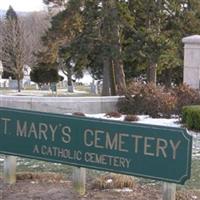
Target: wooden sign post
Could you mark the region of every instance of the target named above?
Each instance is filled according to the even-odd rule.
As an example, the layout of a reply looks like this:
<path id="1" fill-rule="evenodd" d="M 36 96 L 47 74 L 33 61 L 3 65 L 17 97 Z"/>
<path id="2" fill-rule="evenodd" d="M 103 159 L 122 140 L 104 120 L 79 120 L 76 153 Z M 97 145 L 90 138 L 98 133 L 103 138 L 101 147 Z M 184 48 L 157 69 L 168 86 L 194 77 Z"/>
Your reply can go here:
<path id="1" fill-rule="evenodd" d="M 86 169 L 81 167 L 80 168 L 78 167 L 74 167 L 73 170 L 73 184 L 74 188 L 80 195 L 84 195 L 86 191 Z"/>
<path id="2" fill-rule="evenodd" d="M 9 184 L 13 184 L 16 183 L 16 156 L 5 156 L 4 163 L 4 181 Z"/>
<path id="3" fill-rule="evenodd" d="M 172 183 L 170 183 L 164 182 L 163 185 L 163 199 L 161 200 L 176 200 L 176 184 Z"/>

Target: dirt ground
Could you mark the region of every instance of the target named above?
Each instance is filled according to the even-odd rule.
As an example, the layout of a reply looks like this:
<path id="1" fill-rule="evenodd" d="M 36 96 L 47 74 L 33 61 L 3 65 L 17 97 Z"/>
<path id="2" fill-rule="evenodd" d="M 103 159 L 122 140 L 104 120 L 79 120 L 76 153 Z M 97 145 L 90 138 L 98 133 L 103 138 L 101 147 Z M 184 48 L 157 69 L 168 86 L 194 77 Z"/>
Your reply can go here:
<path id="1" fill-rule="evenodd" d="M 41 174 L 37 175 L 33 174 L 20 174 L 17 178 L 17 183 L 13 185 L 8 185 L 4 183 L 2 179 L 0 179 L 0 200 L 161 200 L 161 190 L 160 186 L 156 185 L 147 185 L 136 183 L 131 187 L 129 191 L 125 190 L 109 189 L 105 189 L 103 190 L 95 187 L 92 183 L 88 183 L 87 188 L 87 193 L 83 196 L 79 196 L 73 189 L 71 181 L 67 181 L 59 175 L 53 174 Z M 200 200 L 200 191 L 194 191 L 188 190 L 186 191 L 178 191 L 176 200 Z"/>

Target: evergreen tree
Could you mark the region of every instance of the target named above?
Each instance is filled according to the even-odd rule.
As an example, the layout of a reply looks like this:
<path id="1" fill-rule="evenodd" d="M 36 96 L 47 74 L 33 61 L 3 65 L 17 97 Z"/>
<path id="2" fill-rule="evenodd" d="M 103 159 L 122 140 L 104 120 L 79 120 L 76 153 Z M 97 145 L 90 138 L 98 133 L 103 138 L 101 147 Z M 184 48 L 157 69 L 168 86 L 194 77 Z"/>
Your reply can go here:
<path id="1" fill-rule="evenodd" d="M 170 86 L 172 82 L 177 84 L 182 82 L 183 72 L 183 49 L 182 38 L 191 35 L 200 33 L 200 20 L 199 16 L 200 8 L 200 2 L 197 0 L 183 0 L 179 1 L 171 0 L 165 2 L 165 12 L 167 13 L 165 23 L 163 23 L 163 34 L 167 38 L 166 41 L 165 46 L 159 58 L 158 63 L 158 77 L 159 81 L 167 86 Z"/>
<path id="2" fill-rule="evenodd" d="M 166 85 L 170 86 L 171 82 L 178 83 L 182 82 L 183 60 L 183 45 L 181 41 L 183 37 L 193 34 L 199 34 L 200 30 L 199 21 L 200 2 L 197 0 L 146 0 L 133 0 L 129 2 L 129 7 L 135 18 L 135 22 L 134 31 L 127 31 L 125 35 L 125 44 L 124 42 L 125 54 L 126 72 L 132 75 L 146 74 L 148 81 L 156 82 L 156 77 L 158 72 L 158 82 L 164 83 Z"/>
<path id="3" fill-rule="evenodd" d="M 156 73 L 158 61 L 161 53 L 165 46 L 166 38 L 163 32 L 162 26 L 165 21 L 166 17 L 165 10 L 164 1 L 160 0 L 134 0 L 129 2 L 129 7 L 133 16 L 134 16 L 135 20 L 134 30 L 126 33 L 126 42 L 124 47 L 126 54 L 127 62 L 130 63 L 130 61 L 135 65 L 139 65 L 135 67 L 135 74 L 138 70 L 143 72 L 145 68 L 146 71 L 147 81 L 156 83 Z"/>
<path id="4" fill-rule="evenodd" d="M 54 60 L 60 57 L 64 62 L 64 67 L 71 74 L 75 72 L 80 73 L 84 67 L 89 68 L 95 78 L 103 78 L 103 95 L 115 94 L 125 90 L 125 80 L 124 71 L 128 79 L 141 75 L 145 76 L 149 82 L 159 82 L 164 84 L 170 86 L 172 82 L 177 83 L 182 80 L 183 52 L 183 45 L 181 42 L 182 37 L 193 34 L 198 34 L 200 30 L 200 13 L 200 2 L 197 0 L 113 0 L 104 1 L 100 0 L 78 0 L 76 1 L 70 0 L 66 2 L 61 0 L 46 0 L 46 2 L 54 3 L 58 6 L 65 6 L 64 10 L 56 15 L 52 20 L 52 29 L 47 32 L 47 36 L 50 46 L 49 51 L 53 49 L 55 53 Z M 72 62 L 75 67 L 70 67 Z M 52 40 L 56 41 L 52 45 Z"/>
<path id="5" fill-rule="evenodd" d="M 63 44 L 58 45 L 60 50 L 57 51 L 58 55 L 66 61 L 68 61 L 68 65 L 65 61 L 65 67 L 69 66 L 69 62 L 75 63 L 74 70 L 80 72 L 85 67 L 89 67 L 94 74 L 94 75 L 103 76 L 103 95 L 109 95 L 124 92 L 126 88 L 122 56 L 122 50 L 121 35 L 123 28 L 128 24 L 127 19 L 129 18 L 124 16 L 129 12 L 124 11 L 125 7 L 128 10 L 126 1 L 119 1 L 111 0 L 107 1 L 95 0 L 94 1 L 88 0 L 68 1 L 66 5 L 66 9 L 62 12 L 64 16 L 60 19 L 59 23 L 57 20 L 60 13 L 52 19 L 52 28 L 54 23 L 62 24 L 61 27 L 65 27 L 65 22 L 69 20 L 69 12 L 71 17 L 70 23 L 64 31 L 60 31 L 63 29 L 56 29 L 65 36 L 65 40 Z M 73 20 L 78 19 L 78 26 L 80 29 L 70 36 L 69 33 L 74 33 L 73 30 L 76 24 Z M 50 35 L 55 35 L 59 37 L 58 31 L 51 31 Z M 51 29 L 55 30 L 55 28 Z"/>
<path id="6" fill-rule="evenodd" d="M 59 80 L 60 82 L 62 78 L 61 75 L 60 77 L 56 69 L 52 68 L 53 69 L 46 68 L 45 66 L 43 67 L 37 68 L 33 68 L 33 69 L 30 74 L 31 81 L 33 81 L 39 84 L 40 85 L 44 84 L 53 83 L 55 82 L 56 84 Z"/>
<path id="7" fill-rule="evenodd" d="M 80 32 L 82 27 L 81 24 L 81 19 L 80 15 L 81 11 L 81 0 L 74 1 L 72 0 L 67 2 L 66 8 L 62 11 L 53 16 L 51 22 L 51 27 L 47 30 L 45 35 L 42 38 L 44 48 L 37 53 L 37 58 L 38 62 L 37 66 L 38 68 L 46 66 L 46 67 L 53 68 L 58 70 L 61 69 L 63 73 L 67 75 L 68 79 L 68 87 L 71 93 L 72 81 L 72 76 L 75 72 L 75 74 L 80 74 L 80 69 L 75 68 L 73 74 L 73 68 L 71 64 L 74 63 L 75 57 L 68 49 L 70 43 Z M 60 6 L 59 1 L 54 1 L 55 5 Z M 46 1 L 45 3 L 50 3 L 50 1 Z"/>

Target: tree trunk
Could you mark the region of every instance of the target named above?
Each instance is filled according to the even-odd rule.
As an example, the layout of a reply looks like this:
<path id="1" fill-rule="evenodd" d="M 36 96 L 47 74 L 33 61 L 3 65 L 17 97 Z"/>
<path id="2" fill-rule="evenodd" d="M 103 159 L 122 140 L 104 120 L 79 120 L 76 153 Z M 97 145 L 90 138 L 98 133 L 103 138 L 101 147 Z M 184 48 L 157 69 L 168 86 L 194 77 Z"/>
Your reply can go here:
<path id="1" fill-rule="evenodd" d="M 115 74 L 114 63 L 111 59 L 110 61 L 110 68 L 109 66 L 110 72 L 110 87 L 111 91 L 109 92 L 111 92 L 111 96 L 116 96 L 116 79 Z"/>
<path id="2" fill-rule="evenodd" d="M 104 52 L 103 56 L 104 60 L 104 64 L 103 75 L 104 77 L 103 82 L 103 86 L 102 95 L 112 95 L 121 94 L 125 92 L 126 88 L 125 78 L 121 56 L 121 46 L 119 30 L 119 15 L 116 0 L 110 0 L 108 1 L 102 1 L 104 12 L 104 19 L 102 31 L 102 35 L 104 44 L 106 44 L 108 48 L 108 50 Z"/>
<path id="3" fill-rule="evenodd" d="M 73 93 L 74 92 L 73 88 L 72 75 L 72 69 L 73 68 L 69 67 L 67 75 L 68 81 L 68 92 L 72 92 Z"/>
<path id="4" fill-rule="evenodd" d="M 103 85 L 102 92 L 102 96 L 110 96 L 110 71 L 109 73 L 110 69 L 109 71 L 110 65 L 109 59 L 108 57 L 104 57 L 103 66 Z"/>
<path id="5" fill-rule="evenodd" d="M 20 79 L 17 79 L 17 84 L 18 92 L 21 92 L 21 84 Z"/>
<path id="6" fill-rule="evenodd" d="M 114 42 L 114 46 L 113 44 L 115 55 L 114 53 L 113 59 L 115 75 L 117 90 L 117 94 L 119 94 L 120 95 L 125 93 L 126 92 L 126 88 L 125 75 L 123 67 L 123 62 L 121 56 L 122 53 L 120 37 L 120 28 L 118 22 L 117 23 L 119 12 L 118 14 L 117 4 L 115 0 L 111 0 L 110 3 L 110 5 L 112 9 L 113 20 L 112 29 L 113 30 L 111 36 L 111 37 Z"/>
<path id="7" fill-rule="evenodd" d="M 171 86 L 172 78 L 172 74 L 171 76 L 172 70 L 170 69 L 166 69 L 164 73 L 165 76 L 164 81 L 164 85 L 168 88 L 172 87 Z"/>
<path id="8" fill-rule="evenodd" d="M 123 65 L 121 60 L 117 59 L 116 61 L 115 59 L 115 72 L 116 80 L 117 90 L 117 94 L 120 95 L 125 94 L 126 90 L 125 74 L 124 73 Z"/>
<path id="9" fill-rule="evenodd" d="M 156 63 L 153 63 L 149 64 L 149 65 L 147 69 L 147 82 L 150 82 L 156 84 L 157 74 L 156 72 L 157 68 L 157 64 Z"/>

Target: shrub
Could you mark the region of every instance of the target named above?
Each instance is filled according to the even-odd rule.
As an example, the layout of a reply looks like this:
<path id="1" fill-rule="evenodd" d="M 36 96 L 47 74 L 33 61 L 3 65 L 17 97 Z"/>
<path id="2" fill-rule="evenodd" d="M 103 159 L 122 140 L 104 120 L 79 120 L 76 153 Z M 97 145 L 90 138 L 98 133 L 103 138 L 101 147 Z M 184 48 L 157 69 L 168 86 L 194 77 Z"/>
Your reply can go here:
<path id="1" fill-rule="evenodd" d="M 169 92 L 166 92 L 163 87 L 159 87 L 154 84 L 150 83 L 149 84 L 143 85 L 136 85 L 138 88 L 135 90 L 131 89 L 126 95 L 125 98 L 120 99 L 120 100 L 117 105 L 120 112 L 128 114 L 147 114 L 151 116 L 152 117 L 170 117 L 170 115 L 174 112 L 176 104 L 176 97 Z M 132 93 L 134 90 L 134 94 Z"/>
<path id="2" fill-rule="evenodd" d="M 139 119 L 137 115 L 126 115 L 124 119 L 124 121 L 138 121 Z"/>
<path id="3" fill-rule="evenodd" d="M 187 85 L 186 84 L 182 84 L 180 85 L 173 90 L 175 94 L 175 95 L 177 98 L 176 113 L 179 114 L 180 114 L 183 106 L 191 105 L 195 105 L 200 104 L 200 95 L 199 91 L 191 88 Z"/>
<path id="4" fill-rule="evenodd" d="M 119 118 L 121 117 L 121 113 L 113 111 L 114 112 L 109 112 L 105 114 L 106 117 L 110 117 Z"/>
<path id="5" fill-rule="evenodd" d="M 200 105 L 195 105 L 191 106 L 187 106 L 183 107 L 182 112 L 182 122 L 185 123 L 188 128 L 196 130 L 200 130 Z"/>
<path id="6" fill-rule="evenodd" d="M 130 82 L 127 87 L 127 88 L 129 94 L 134 95 L 139 94 L 144 85 L 143 83 L 139 82 Z"/>
<path id="7" fill-rule="evenodd" d="M 196 105 L 200 104 L 200 95 L 199 91 L 191 88 L 187 84 L 182 84 L 170 91 L 166 91 L 164 87 L 157 86 L 151 83 L 147 84 L 143 84 L 136 82 L 138 83 L 131 83 L 128 87 L 128 91 L 124 98 L 121 98 L 117 104 L 119 112 L 126 114 L 147 114 L 153 117 L 170 117 L 171 114 L 181 114 L 182 106 L 192 105 Z"/>
<path id="8" fill-rule="evenodd" d="M 30 75 L 31 81 L 35 82 L 39 84 L 49 83 L 62 81 L 63 79 L 63 77 L 58 74 L 58 70 L 53 68 L 47 68 L 43 67 L 43 68 L 36 67 L 32 69 Z"/>
<path id="9" fill-rule="evenodd" d="M 72 114 L 72 115 L 79 116 L 85 116 L 85 114 L 81 112 L 75 112 L 73 113 Z"/>

